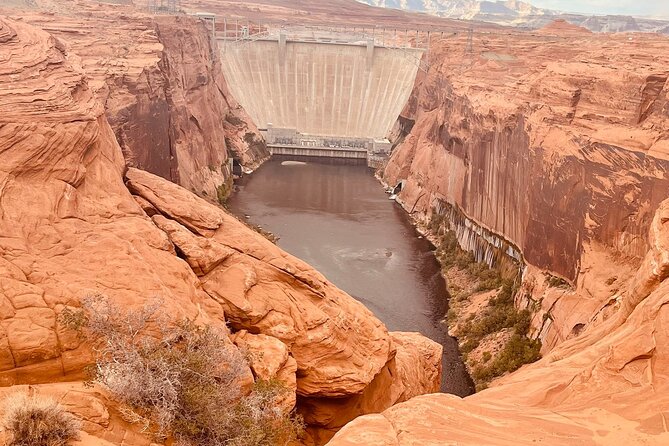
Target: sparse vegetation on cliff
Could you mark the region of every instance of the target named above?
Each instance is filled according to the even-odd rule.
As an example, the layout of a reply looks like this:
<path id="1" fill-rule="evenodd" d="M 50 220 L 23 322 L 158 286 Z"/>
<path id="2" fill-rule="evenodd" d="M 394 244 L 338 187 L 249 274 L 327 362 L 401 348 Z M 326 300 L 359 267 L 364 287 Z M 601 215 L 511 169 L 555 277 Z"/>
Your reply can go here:
<path id="1" fill-rule="evenodd" d="M 547 273 L 545 273 L 548 285 L 551 287 L 557 288 L 570 289 L 571 285 L 564 279 L 560 277 Z"/>
<path id="2" fill-rule="evenodd" d="M 216 190 L 217 192 L 217 199 L 220 205 L 225 205 L 229 196 L 232 191 L 232 178 L 227 178 L 225 182 L 218 186 Z"/>
<path id="3" fill-rule="evenodd" d="M 461 352 L 478 389 L 485 388 L 492 379 L 516 370 L 524 364 L 533 362 L 540 358 L 541 341 L 528 338 L 531 315 L 529 311 L 517 309 L 514 304 L 514 297 L 517 291 L 517 277 L 506 277 L 499 271 L 481 262 L 477 262 L 473 253 L 462 250 L 458 243 L 456 235 L 449 227 L 443 216 L 434 212 L 428 227 L 438 248 L 436 254 L 446 278 L 451 298 L 447 318 L 452 334 L 458 338 Z"/>
<path id="4" fill-rule="evenodd" d="M 30 396 L 23 392 L 17 392 L 6 398 L 3 404 L 4 417 L 3 426 L 9 436 L 6 446 L 65 446 L 79 438 L 81 423 L 72 415 L 66 411 L 55 401 L 47 397 L 34 395 Z"/>
<path id="5" fill-rule="evenodd" d="M 249 378 L 246 360 L 236 348 L 225 341 L 225 336 L 209 326 L 200 326 L 189 320 L 172 323 L 160 309 L 162 303 L 158 300 L 139 309 L 126 311 L 114 305 L 105 297 L 97 296 L 83 299 L 83 309 L 79 311 L 64 310 L 60 319 L 65 326 L 78 331 L 93 340 L 97 354 L 96 363 L 92 370 L 91 381 L 107 388 L 113 398 L 122 405 L 121 411 L 127 421 L 140 424 L 157 439 L 164 439 L 171 436 L 184 445 L 268 446 L 283 445 L 295 439 L 301 430 L 302 421 L 284 413 L 277 403 L 286 390 L 280 383 L 259 381 L 244 392 L 244 384 Z"/>

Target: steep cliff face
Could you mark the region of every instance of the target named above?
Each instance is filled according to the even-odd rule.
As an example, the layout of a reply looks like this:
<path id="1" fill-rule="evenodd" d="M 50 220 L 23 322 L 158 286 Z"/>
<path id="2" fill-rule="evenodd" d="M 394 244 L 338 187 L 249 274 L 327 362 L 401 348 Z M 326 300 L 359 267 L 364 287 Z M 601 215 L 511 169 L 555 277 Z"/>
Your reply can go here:
<path id="1" fill-rule="evenodd" d="M 412 124 L 410 132 L 396 149 L 384 174 L 389 183 L 406 180 L 400 198 L 404 207 L 420 219 L 428 220 L 434 211 L 447 214 L 462 246 L 476 251 L 478 261 L 511 254 L 532 267 L 525 269 L 528 299 L 521 304 L 539 306 L 548 315 L 535 318 L 534 325 L 551 347 L 591 320 L 610 299 L 614 300 L 630 272 L 648 249 L 647 231 L 653 214 L 666 195 L 669 148 L 669 110 L 666 62 L 659 55 L 669 42 L 657 36 L 605 37 L 575 32 L 572 26 L 559 24 L 536 34 L 482 35 L 475 37 L 471 53 L 462 37 L 436 43 L 429 73 L 420 78 L 402 119 Z M 545 282 L 543 271 L 568 280 L 576 291 L 548 289 L 548 297 L 538 292 Z M 574 309 L 574 299 L 582 303 Z M 554 320 L 567 315 L 569 320 Z"/>
<path id="2" fill-rule="evenodd" d="M 310 422 L 311 443 L 322 444 L 341 426 L 358 414 L 377 412 L 413 395 L 437 389 L 440 379 L 441 347 L 419 336 L 389 332 L 372 313 L 303 262 L 286 253 L 220 208 L 166 179 L 127 165 L 94 89 L 90 88 L 78 62 L 82 60 L 58 39 L 23 22 L 0 18 L 0 253 L 0 384 L 3 395 L 16 385 L 35 384 L 34 391 L 53 395 L 84 422 L 85 438 L 91 444 L 150 444 L 138 425 L 123 421 L 114 402 L 107 398 L 103 389 L 86 389 L 79 382 L 92 358 L 91 343 L 58 323 L 58 315 L 67 307 L 79 307 L 81 298 L 100 293 L 124 308 L 139 307 L 149 299 L 160 297 L 170 321 L 184 317 L 222 329 L 239 348 L 266 352 L 266 359 L 251 361 L 248 376 L 278 378 L 291 390 L 281 407 L 303 409 L 305 399 L 322 418 Z M 74 381 L 67 385 L 53 384 L 59 381 Z"/>
<path id="3" fill-rule="evenodd" d="M 72 5 L 71 8 L 84 9 L 80 16 L 71 16 L 66 13 L 52 14 L 29 11 L 21 13 L 24 20 L 46 29 L 61 40 L 68 51 L 81 58 L 80 62 L 90 79 L 90 85 L 105 106 L 106 115 L 121 146 L 128 165 L 144 169 L 168 179 L 212 200 L 224 199 L 229 192 L 231 184 L 230 157 L 234 157 L 245 167 L 253 169 L 269 156 L 264 140 L 250 118 L 230 94 L 222 72 L 217 47 L 206 24 L 199 20 L 185 16 L 143 16 L 130 6 Z"/>

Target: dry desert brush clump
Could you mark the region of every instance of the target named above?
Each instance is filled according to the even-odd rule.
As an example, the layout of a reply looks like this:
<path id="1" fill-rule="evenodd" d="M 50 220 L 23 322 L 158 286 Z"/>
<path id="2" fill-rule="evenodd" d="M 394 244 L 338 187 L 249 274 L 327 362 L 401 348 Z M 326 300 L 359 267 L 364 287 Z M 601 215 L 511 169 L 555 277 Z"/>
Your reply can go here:
<path id="1" fill-rule="evenodd" d="M 3 421 L 4 429 L 9 433 L 8 446 L 66 446 L 72 441 L 78 439 L 81 426 L 80 422 L 72 415 L 64 410 L 56 401 L 44 396 L 30 396 L 23 392 L 16 392 L 6 398 L 3 405 L 4 417 Z"/>
<path id="2" fill-rule="evenodd" d="M 178 444 L 217 446 L 271 446 L 287 444 L 297 436 L 301 429 L 301 421 L 283 412 L 277 402 L 286 389 L 278 383 L 257 382 L 250 393 L 242 391 L 242 383 L 248 371 L 246 360 L 236 348 L 226 341 L 225 335 L 208 326 L 201 326 L 189 320 L 171 322 L 161 310 L 162 302 L 157 301 L 134 310 L 125 310 L 113 304 L 104 295 L 84 298 L 81 310 L 65 310 L 61 315 L 61 322 L 88 337 L 95 344 L 96 363 L 91 372 L 91 381 L 107 388 L 113 399 L 121 403 L 124 416 L 128 421 L 141 424 L 144 431 L 160 439 L 172 436 Z"/>

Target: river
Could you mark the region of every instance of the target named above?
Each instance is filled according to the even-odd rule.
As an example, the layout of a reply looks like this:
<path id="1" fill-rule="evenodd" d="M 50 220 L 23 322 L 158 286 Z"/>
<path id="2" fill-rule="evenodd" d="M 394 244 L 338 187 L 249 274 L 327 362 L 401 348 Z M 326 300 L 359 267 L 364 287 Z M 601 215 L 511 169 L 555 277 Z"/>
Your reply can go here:
<path id="1" fill-rule="evenodd" d="M 237 181 L 236 191 L 227 202 L 231 211 L 279 237 L 278 246 L 314 266 L 336 285 L 363 303 L 392 331 L 416 331 L 444 345 L 442 391 L 464 396 L 473 393 L 473 386 L 458 352 L 456 340 L 448 335 L 446 326 L 442 321 L 447 311 L 446 287 L 430 243 L 416 232 L 405 212 L 384 193 L 381 186 L 367 167 L 310 162 L 306 163 L 285 162 L 272 159 L 254 173 Z"/>

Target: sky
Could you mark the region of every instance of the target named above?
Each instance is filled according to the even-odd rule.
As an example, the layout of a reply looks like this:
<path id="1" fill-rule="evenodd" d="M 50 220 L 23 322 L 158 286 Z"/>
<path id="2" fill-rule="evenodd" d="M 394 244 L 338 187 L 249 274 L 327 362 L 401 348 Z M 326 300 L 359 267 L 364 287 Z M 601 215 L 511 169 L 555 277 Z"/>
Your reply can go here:
<path id="1" fill-rule="evenodd" d="M 620 14 L 640 16 L 649 16 L 669 18 L 669 0 L 528 0 L 534 6 L 559 10 L 567 12 L 576 12 L 588 14 Z"/>

